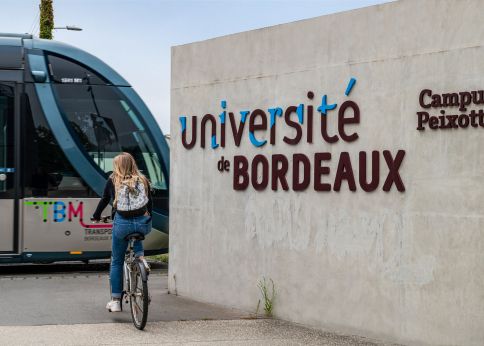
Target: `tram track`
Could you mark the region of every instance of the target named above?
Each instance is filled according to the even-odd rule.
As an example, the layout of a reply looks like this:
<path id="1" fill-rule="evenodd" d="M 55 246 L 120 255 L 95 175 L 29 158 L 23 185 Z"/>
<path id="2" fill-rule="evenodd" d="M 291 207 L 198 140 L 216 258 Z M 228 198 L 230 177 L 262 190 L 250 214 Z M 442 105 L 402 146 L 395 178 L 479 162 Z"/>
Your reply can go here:
<path id="1" fill-rule="evenodd" d="M 48 264 L 0 264 L 0 280 L 44 279 L 67 278 L 71 279 L 80 278 L 86 278 L 95 276 L 104 277 L 109 275 L 109 261 L 105 260 L 98 260 L 88 264 L 76 262 L 64 262 Z M 160 262 L 149 262 L 152 269 L 152 273 L 158 273 L 163 274 L 167 273 L 167 265 Z"/>

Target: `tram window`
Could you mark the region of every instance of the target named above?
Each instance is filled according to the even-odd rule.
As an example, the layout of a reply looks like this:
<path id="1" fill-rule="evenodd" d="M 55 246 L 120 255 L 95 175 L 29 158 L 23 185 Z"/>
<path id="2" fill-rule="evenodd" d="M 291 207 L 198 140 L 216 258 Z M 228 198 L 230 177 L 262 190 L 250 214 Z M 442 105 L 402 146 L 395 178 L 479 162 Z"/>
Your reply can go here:
<path id="1" fill-rule="evenodd" d="M 5 46 L 0 46 L 0 68 L 22 68 L 22 47 L 16 46 L 9 46 L 3 45 Z"/>
<path id="2" fill-rule="evenodd" d="M 3 198 L 13 198 L 14 189 L 12 173 L 7 173 L 9 168 L 14 168 L 14 128 L 13 124 L 14 116 L 14 90 L 11 86 L 0 84 L 0 174 L 3 174 L 6 179 L 0 180 L 0 196 Z"/>
<path id="3" fill-rule="evenodd" d="M 150 180 L 155 191 L 154 196 L 155 207 L 167 210 L 168 206 L 167 184 L 163 172 L 160 158 L 137 112 L 130 104 L 116 87 L 110 86 L 97 86 L 54 84 L 53 86 L 60 109 L 70 125 L 73 135 L 83 146 L 89 156 L 99 167 L 103 171 L 107 173 L 113 171 L 113 158 L 121 152 L 128 152 L 133 155 L 140 169 Z"/>
<path id="4" fill-rule="evenodd" d="M 50 74 L 55 83 L 70 84 L 104 85 L 109 84 L 105 79 L 86 67 L 70 60 L 54 55 L 48 55 Z"/>
<path id="5" fill-rule="evenodd" d="M 25 184 L 24 193 L 25 197 L 96 197 L 96 195 L 88 186 L 70 164 L 57 142 L 46 120 L 39 104 L 37 98 L 33 85 L 26 83 L 25 90 L 25 96 L 23 99 L 23 109 L 25 122 L 24 131 L 24 180 Z"/>

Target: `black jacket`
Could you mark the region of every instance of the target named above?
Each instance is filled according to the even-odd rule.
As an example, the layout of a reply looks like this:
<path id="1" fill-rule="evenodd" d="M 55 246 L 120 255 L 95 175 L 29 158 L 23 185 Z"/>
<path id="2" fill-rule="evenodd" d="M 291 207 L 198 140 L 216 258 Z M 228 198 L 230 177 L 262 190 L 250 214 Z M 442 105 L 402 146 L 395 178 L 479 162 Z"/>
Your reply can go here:
<path id="1" fill-rule="evenodd" d="M 109 203 L 115 198 L 115 188 L 112 179 L 108 177 L 103 193 L 103 195 L 91 219 L 97 220 L 101 220 L 101 215 L 104 210 Z M 146 206 L 138 210 L 131 211 L 127 212 L 123 212 L 119 211 L 117 212 L 126 217 L 130 217 L 143 215 L 147 210 L 152 215 L 152 207 L 153 205 L 151 193 L 151 189 L 148 189 L 147 193 L 148 197 L 148 202 Z M 111 216 L 114 220 L 114 216 L 117 211 L 113 206 Z"/>

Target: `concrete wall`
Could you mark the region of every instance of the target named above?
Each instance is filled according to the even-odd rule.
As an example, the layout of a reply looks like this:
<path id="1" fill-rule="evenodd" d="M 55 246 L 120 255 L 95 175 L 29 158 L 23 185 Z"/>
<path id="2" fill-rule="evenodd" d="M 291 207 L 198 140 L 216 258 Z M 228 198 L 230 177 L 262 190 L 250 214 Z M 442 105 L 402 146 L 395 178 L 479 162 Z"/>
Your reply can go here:
<path id="1" fill-rule="evenodd" d="M 417 131 L 417 112 L 423 110 L 418 101 L 420 91 L 427 88 L 439 93 L 484 89 L 484 4 L 482 0 L 457 1 L 422 1 L 401 1 L 242 33 L 176 47 L 172 49 L 170 244 L 169 286 L 171 291 L 195 299 L 254 311 L 260 296 L 256 283 L 263 277 L 272 278 L 276 285 L 275 317 L 319 328 L 382 338 L 407 343 L 484 345 L 484 128 Z M 332 152 L 331 173 L 323 178 L 332 184 L 341 151 L 348 151 L 357 172 L 358 151 L 406 150 L 400 173 L 407 190 L 383 192 L 381 187 L 388 171 L 382 161 L 379 189 L 373 192 L 350 191 L 344 182 L 340 192 L 315 192 L 312 185 L 305 191 L 256 191 L 250 186 L 246 191 L 233 191 L 232 173 L 218 173 L 217 162 L 222 155 L 232 161 L 233 156 L 243 154 L 250 159 L 256 155 L 304 153 L 310 157 L 317 152 Z M 190 117 L 210 113 L 219 118 L 221 100 L 227 100 L 227 109 L 239 117 L 239 111 L 312 103 L 317 109 L 324 94 L 328 94 L 328 102 L 340 104 L 346 100 L 356 101 L 361 111 L 361 123 L 348 128 L 349 133 L 356 131 L 360 137 L 354 142 L 325 143 L 319 133 L 319 114 L 315 112 L 314 143 L 291 146 L 281 142 L 284 135 L 293 136 L 294 130 L 280 122 L 276 144 L 256 148 L 249 141 L 247 127 L 240 147 L 235 146 L 229 125 L 225 148 L 201 148 L 199 143 L 189 151 L 182 146 L 180 115 L 189 116 L 187 127 L 191 132 Z M 337 111 L 328 112 L 329 131 L 337 134 Z M 358 80 L 349 97 L 343 94 L 351 76 Z M 309 89 L 315 92 L 313 102 L 305 96 Z M 459 113 L 458 107 L 445 108 L 447 113 Z M 430 113 L 439 115 L 439 109 L 430 109 Z M 483 104 L 468 109 L 482 110 Z M 269 137 L 259 132 L 258 138 Z"/>

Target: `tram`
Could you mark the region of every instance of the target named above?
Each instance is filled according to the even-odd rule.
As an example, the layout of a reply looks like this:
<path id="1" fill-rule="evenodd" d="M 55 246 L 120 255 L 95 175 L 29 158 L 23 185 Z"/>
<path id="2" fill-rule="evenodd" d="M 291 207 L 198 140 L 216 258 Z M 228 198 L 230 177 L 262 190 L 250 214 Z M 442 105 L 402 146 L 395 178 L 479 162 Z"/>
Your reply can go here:
<path id="1" fill-rule="evenodd" d="M 45 262 L 100 259 L 110 257 L 112 224 L 108 223 L 94 224 L 90 222 L 90 217 L 95 209 L 112 168 L 113 159 L 120 152 L 129 152 L 134 156 L 140 169 L 149 177 L 153 187 L 153 230 L 144 241 L 147 255 L 168 252 L 169 183 L 169 149 L 164 136 L 148 108 L 126 80 L 98 58 L 80 49 L 60 42 L 39 39 L 27 34 L 0 34 L 0 263 Z"/>

